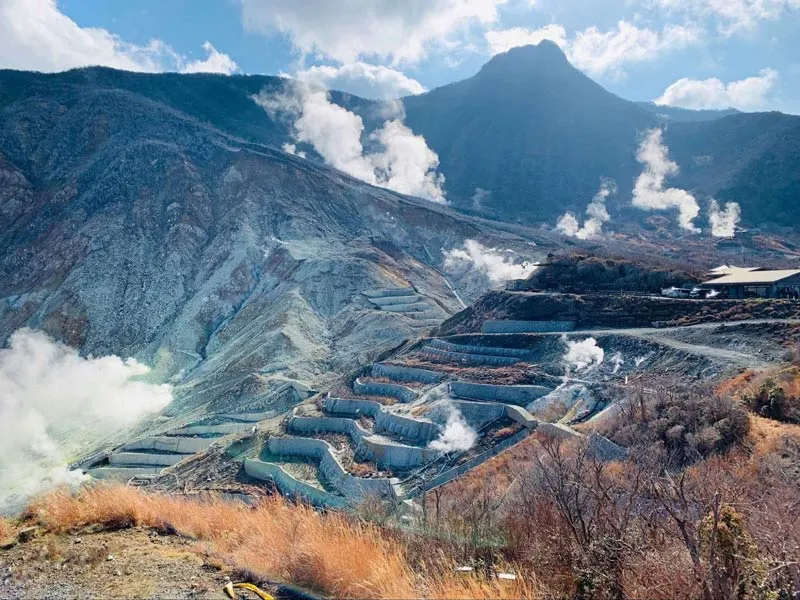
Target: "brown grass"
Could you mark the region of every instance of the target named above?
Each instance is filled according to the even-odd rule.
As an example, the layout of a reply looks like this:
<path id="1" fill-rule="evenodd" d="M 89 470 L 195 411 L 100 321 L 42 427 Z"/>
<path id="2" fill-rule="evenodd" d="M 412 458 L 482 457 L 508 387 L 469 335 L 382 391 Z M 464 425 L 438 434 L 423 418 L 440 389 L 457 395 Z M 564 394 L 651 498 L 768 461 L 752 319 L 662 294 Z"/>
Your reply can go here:
<path id="1" fill-rule="evenodd" d="M 10 522 L 5 519 L 0 518 L 0 543 L 1 543 L 14 537 L 16 529 Z"/>
<path id="2" fill-rule="evenodd" d="M 357 598 L 408 598 L 424 596 L 438 598 L 509 598 L 532 597 L 536 595 L 533 583 L 520 580 L 509 585 L 474 578 L 464 579 L 452 572 L 452 564 L 442 559 L 422 570 L 412 571 L 403 543 L 389 536 L 377 526 L 339 513 L 323 514 L 309 507 L 291 504 L 279 497 L 269 497 L 255 508 L 213 500 L 201 503 L 182 498 L 146 493 L 134 488 L 119 486 L 98 486 L 85 489 L 74 495 L 66 491 L 56 491 L 33 502 L 26 513 L 28 519 L 36 520 L 47 530 L 56 534 L 95 525 L 111 528 L 141 526 L 176 532 L 207 543 L 209 550 L 229 560 L 235 568 L 246 570 L 266 579 L 299 585 L 329 596 Z"/>

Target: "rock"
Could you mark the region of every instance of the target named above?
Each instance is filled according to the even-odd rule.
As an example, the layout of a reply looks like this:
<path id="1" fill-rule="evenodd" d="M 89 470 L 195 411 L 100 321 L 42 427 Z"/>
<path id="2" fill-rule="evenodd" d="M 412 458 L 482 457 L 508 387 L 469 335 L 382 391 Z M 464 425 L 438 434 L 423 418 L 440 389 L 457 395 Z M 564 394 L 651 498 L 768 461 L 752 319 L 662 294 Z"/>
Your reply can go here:
<path id="1" fill-rule="evenodd" d="M 36 526 L 33 526 L 24 528 L 18 532 L 17 537 L 21 543 L 25 543 L 29 541 L 38 535 L 40 531 L 40 527 Z"/>

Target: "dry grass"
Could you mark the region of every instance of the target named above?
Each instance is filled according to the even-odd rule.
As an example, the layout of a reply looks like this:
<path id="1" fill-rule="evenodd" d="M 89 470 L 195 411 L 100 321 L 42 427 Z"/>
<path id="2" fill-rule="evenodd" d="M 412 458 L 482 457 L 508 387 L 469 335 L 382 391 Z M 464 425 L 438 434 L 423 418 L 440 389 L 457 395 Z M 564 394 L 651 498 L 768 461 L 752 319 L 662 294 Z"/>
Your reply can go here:
<path id="1" fill-rule="evenodd" d="M 328 596 L 359 598 L 410 598 L 423 596 L 441 598 L 515 598 L 536 596 L 533 585 L 520 580 L 510 585 L 475 579 L 463 579 L 454 574 L 446 561 L 442 560 L 421 572 L 410 567 L 403 543 L 388 536 L 377 526 L 337 513 L 322 514 L 309 507 L 290 504 L 279 497 L 270 497 L 254 508 L 214 500 L 201 503 L 180 498 L 146 493 L 133 488 L 118 486 L 99 486 L 71 494 L 66 491 L 58 491 L 38 499 L 29 508 L 26 517 L 37 521 L 49 531 L 59 533 L 94 525 L 110 528 L 141 526 L 176 532 L 207 543 L 209 550 L 231 561 L 234 567 L 249 571 L 267 579 L 303 586 Z"/>
<path id="2" fill-rule="evenodd" d="M 0 543 L 4 541 L 14 537 L 16 529 L 10 522 L 5 519 L 0 518 Z"/>

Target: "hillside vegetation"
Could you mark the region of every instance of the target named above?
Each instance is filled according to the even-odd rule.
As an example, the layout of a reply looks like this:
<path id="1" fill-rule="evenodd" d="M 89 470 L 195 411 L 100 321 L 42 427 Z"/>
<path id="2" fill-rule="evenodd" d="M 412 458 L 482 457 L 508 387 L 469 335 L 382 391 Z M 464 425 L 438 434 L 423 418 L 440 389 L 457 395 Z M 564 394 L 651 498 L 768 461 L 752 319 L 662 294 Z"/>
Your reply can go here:
<path id="1" fill-rule="evenodd" d="M 254 508 L 214 499 L 199 502 L 177 497 L 145 493 L 134 488 L 119 486 L 100 486 L 84 489 L 75 495 L 60 490 L 35 501 L 23 516 L 20 526 L 40 526 L 39 535 L 65 536 L 77 532 L 87 535 L 94 531 L 152 528 L 163 533 L 180 535 L 196 541 L 196 552 L 212 553 L 217 559 L 256 580 L 294 585 L 325 596 L 346 598 L 514 598 L 538 596 L 534 578 L 518 579 L 512 583 L 462 576 L 454 572 L 454 556 L 447 553 L 446 548 L 432 553 L 432 547 L 411 536 L 406 537 L 354 517 L 335 513 L 323 514 L 310 507 L 292 504 L 277 496 L 267 498 Z M 7 537 L 11 530 L 10 524 L 3 523 Z M 91 595 L 102 590 L 86 590 Z"/>

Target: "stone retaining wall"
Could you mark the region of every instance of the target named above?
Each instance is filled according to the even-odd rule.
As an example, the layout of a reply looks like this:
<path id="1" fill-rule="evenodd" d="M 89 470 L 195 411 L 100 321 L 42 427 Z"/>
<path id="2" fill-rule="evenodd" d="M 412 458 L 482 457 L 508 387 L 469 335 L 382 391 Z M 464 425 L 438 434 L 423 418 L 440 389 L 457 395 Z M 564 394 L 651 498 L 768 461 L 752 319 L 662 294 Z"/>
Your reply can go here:
<path id="1" fill-rule="evenodd" d="M 481 332 L 489 334 L 513 333 L 533 333 L 566 332 L 573 331 L 577 324 L 573 321 L 543 321 L 495 320 L 489 320 L 484 322 L 481 328 Z"/>
<path id="2" fill-rule="evenodd" d="M 435 384 L 441 382 L 445 374 L 430 370 L 383 363 L 377 363 L 372 365 L 372 377 L 385 377 L 400 382 L 417 382 L 427 384 Z"/>
<path id="3" fill-rule="evenodd" d="M 379 403 L 371 401 L 336 398 L 329 397 L 323 400 L 323 407 L 328 412 L 336 414 L 344 414 L 356 416 L 360 414 L 374 418 L 376 432 L 388 432 L 412 441 L 421 445 L 425 445 L 439 436 L 440 429 L 438 425 L 428 420 L 400 415 L 386 411 Z"/>
<path id="4" fill-rule="evenodd" d="M 436 424 L 430 421 L 407 416 L 400 415 L 386 411 L 381 411 L 376 418 L 376 431 L 391 433 L 421 445 L 426 445 L 431 441 L 439 437 L 440 427 Z"/>
<path id="5" fill-rule="evenodd" d="M 163 466 L 142 466 L 140 467 L 100 467 L 89 469 L 88 474 L 95 479 L 108 480 L 126 481 L 133 477 L 142 476 L 152 476 L 157 475 L 163 470 Z"/>
<path id="6" fill-rule="evenodd" d="M 371 298 L 370 302 L 375 305 L 381 307 L 400 304 L 409 304 L 413 302 L 413 299 L 418 299 L 420 296 L 412 295 L 410 296 L 403 296 L 383 297 Z"/>
<path id="7" fill-rule="evenodd" d="M 428 309 L 428 305 L 423 302 L 413 302 L 415 303 L 403 304 L 393 304 L 380 307 L 380 310 L 387 312 L 402 313 L 420 313 L 424 312 Z"/>
<path id="8" fill-rule="evenodd" d="M 363 415 L 374 418 L 383 410 L 382 404 L 374 401 L 342 398 L 327 397 L 322 402 L 324 410 L 327 412 L 337 414 L 344 414 L 356 416 Z"/>
<path id="9" fill-rule="evenodd" d="M 225 435 L 247 431 L 252 428 L 252 424 L 239 422 L 240 423 L 228 423 L 216 425 L 192 425 L 167 432 L 170 435 L 186 436 L 197 435 Z"/>
<path id="10" fill-rule="evenodd" d="M 392 397 L 404 403 L 408 403 L 413 401 L 417 395 L 415 391 L 407 387 L 397 384 L 377 382 L 362 382 L 360 378 L 356 378 L 353 383 L 353 389 L 357 394 L 377 396 Z"/>
<path id="11" fill-rule="evenodd" d="M 484 346 L 457 344 L 440 339 L 435 338 L 427 341 L 428 346 L 451 352 L 492 356 L 500 356 L 521 358 L 525 358 L 530 355 L 530 351 L 524 349 Z"/>
<path id="12" fill-rule="evenodd" d="M 506 416 L 505 406 L 502 404 L 452 400 L 452 404 L 458 409 L 468 424 L 476 430 L 480 430 L 485 426 L 490 423 Z"/>
<path id="13" fill-rule="evenodd" d="M 109 465 L 116 466 L 170 466 L 175 464 L 186 458 L 188 455 L 176 454 L 157 454 L 130 452 L 118 452 L 108 456 Z"/>
<path id="14" fill-rule="evenodd" d="M 348 435 L 356 449 L 355 456 L 374 462 L 381 468 L 404 469 L 420 466 L 438 457 L 438 452 L 425 448 L 400 444 L 396 444 L 372 437 L 370 433 L 361 427 L 358 422 L 352 419 L 336 417 L 292 417 L 287 424 L 287 430 L 294 433 L 312 434 L 317 433 L 337 433 Z"/>
<path id="15" fill-rule="evenodd" d="M 474 365 L 503 366 L 508 366 L 520 362 L 520 358 L 509 357 L 480 355 L 451 352 L 430 347 L 423 347 L 419 352 L 425 356 L 453 364 Z"/>
<path id="16" fill-rule="evenodd" d="M 377 478 L 373 479 L 356 477 L 346 471 L 336 458 L 330 445 L 323 440 L 289 437 L 285 438 L 271 437 L 268 442 L 269 451 L 278 456 L 284 455 L 311 458 L 319 461 L 319 469 L 322 476 L 333 488 L 349 498 L 359 501 L 364 499 L 369 495 L 376 495 L 384 497 L 394 497 L 394 489 L 389 479 Z"/>
<path id="17" fill-rule="evenodd" d="M 278 465 L 254 459 L 245 459 L 244 468 L 247 475 L 256 479 L 273 482 L 281 493 L 290 498 L 299 498 L 318 507 L 326 507 L 342 509 L 349 507 L 347 499 L 301 481 L 291 475 Z"/>
<path id="18" fill-rule="evenodd" d="M 507 386 L 464 382 L 451 382 L 449 386 L 451 395 L 461 398 L 489 401 L 494 401 L 525 406 L 531 402 L 550 393 L 552 389 L 543 386 L 529 385 L 511 385 Z"/>
<path id="19" fill-rule="evenodd" d="M 397 288 L 375 289 L 362 291 L 362 294 L 370 298 L 376 298 L 398 296 L 408 296 L 417 295 L 413 288 L 407 287 L 409 288 Z"/>
<path id="20" fill-rule="evenodd" d="M 196 438 L 157 436 L 142 439 L 126 444 L 119 449 L 123 451 L 147 450 L 181 454 L 194 454 L 202 451 L 208 448 L 211 444 L 215 442 L 215 438 Z"/>

